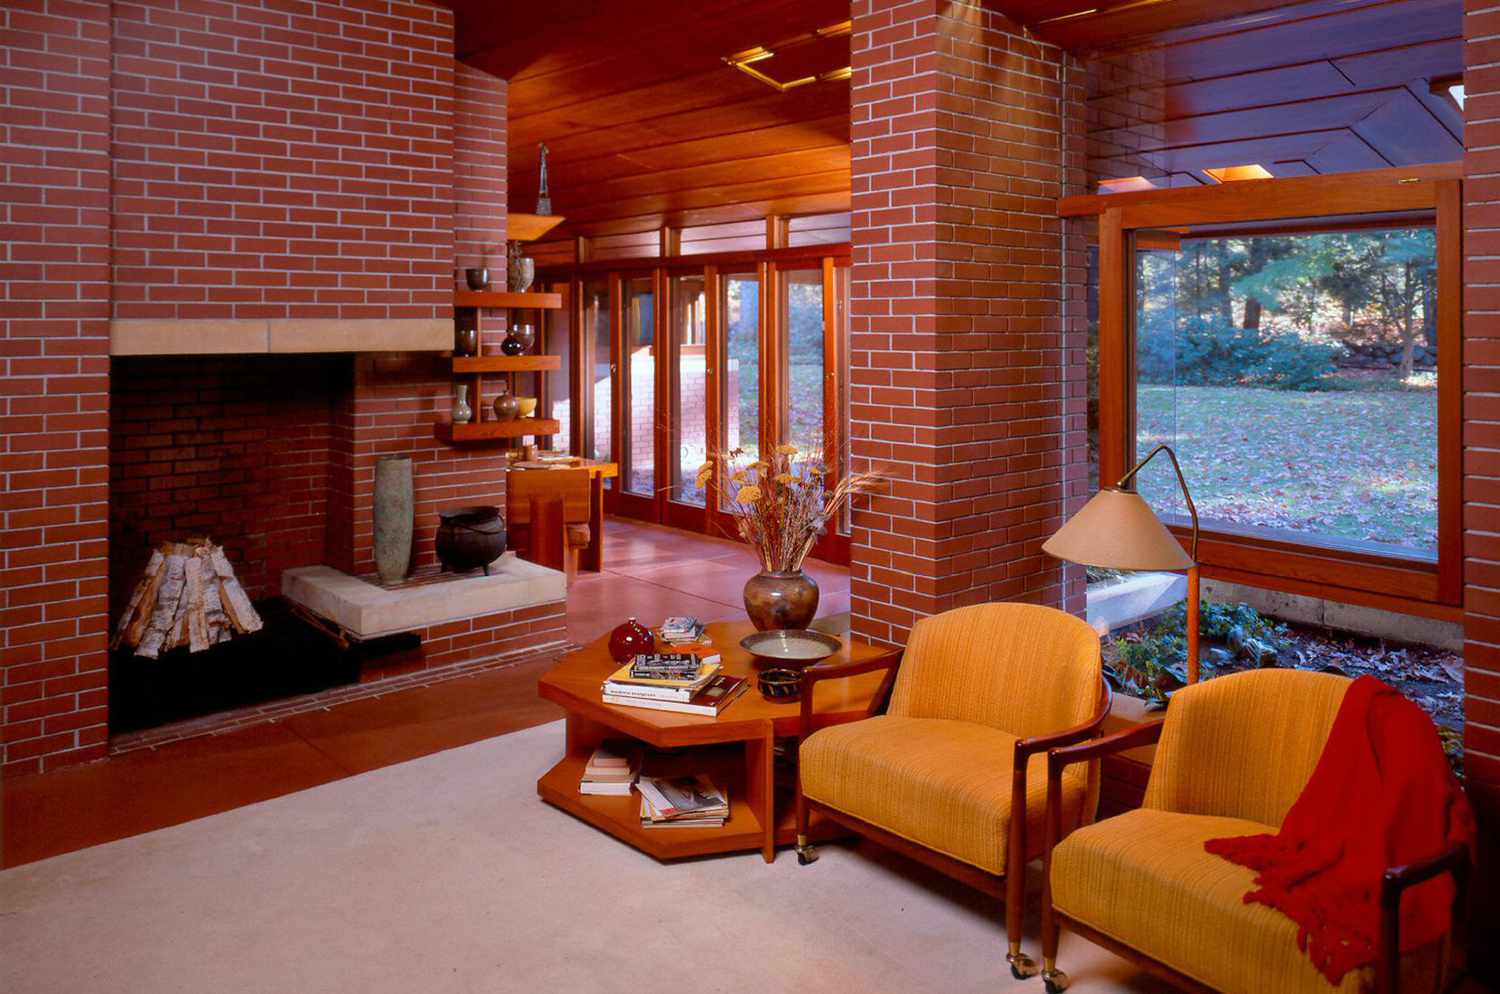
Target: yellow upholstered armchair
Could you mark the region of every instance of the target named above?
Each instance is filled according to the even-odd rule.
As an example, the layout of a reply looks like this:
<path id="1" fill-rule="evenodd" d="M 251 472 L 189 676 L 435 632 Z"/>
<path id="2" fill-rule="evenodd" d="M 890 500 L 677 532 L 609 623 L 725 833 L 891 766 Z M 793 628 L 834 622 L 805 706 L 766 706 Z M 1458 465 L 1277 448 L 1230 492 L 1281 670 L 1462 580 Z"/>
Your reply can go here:
<path id="1" fill-rule="evenodd" d="M 917 622 L 904 653 L 844 666 L 811 666 L 804 672 L 797 808 L 798 858 L 805 865 L 817 857 L 807 838 L 811 812 L 908 855 L 993 896 L 1004 895 L 1011 970 L 1018 978 L 1036 973 L 1035 963 L 1020 952 L 1024 864 L 1041 853 L 1046 750 L 1095 735 L 1109 708 L 1109 691 L 1102 679 L 1098 634 L 1082 620 L 1054 609 L 1017 603 L 994 603 L 961 608 Z M 813 731 L 812 698 L 818 681 L 884 666 L 898 666 L 887 714 Z M 1098 795 L 1096 765 L 1071 769 L 1061 780 L 1059 817 L 1071 826 L 1092 820 Z"/>
<path id="2" fill-rule="evenodd" d="M 1069 980 L 1056 966 L 1059 930 L 1062 925 L 1188 991 L 1233 994 L 1356 993 L 1376 982 L 1382 992 L 1393 992 L 1400 972 L 1403 990 L 1433 989 L 1445 958 L 1441 949 L 1420 950 L 1399 962 L 1395 929 L 1401 891 L 1441 872 L 1454 872 L 1462 894 L 1467 859 L 1461 846 L 1428 862 L 1387 872 L 1382 891 L 1382 933 L 1376 971 L 1351 971 L 1335 989 L 1297 946 L 1298 925 L 1273 907 L 1242 902 L 1256 872 L 1204 851 L 1206 839 L 1276 832 L 1313 774 L 1350 681 L 1342 676 L 1271 668 L 1230 675 L 1187 687 L 1175 693 L 1164 721 L 1145 724 L 1094 741 L 1055 750 L 1049 759 L 1048 782 L 1059 793 L 1048 801 L 1043 910 L 1043 977 L 1049 994 L 1065 989 Z M 1069 765 L 1153 742 L 1157 748 L 1142 808 L 1068 832 L 1067 771 Z"/>

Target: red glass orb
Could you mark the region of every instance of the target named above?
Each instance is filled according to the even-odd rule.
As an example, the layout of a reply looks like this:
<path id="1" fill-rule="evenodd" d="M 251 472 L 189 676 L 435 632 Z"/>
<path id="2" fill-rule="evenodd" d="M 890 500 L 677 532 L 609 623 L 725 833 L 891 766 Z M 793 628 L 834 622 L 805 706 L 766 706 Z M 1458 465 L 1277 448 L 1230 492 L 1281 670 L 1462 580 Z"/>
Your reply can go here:
<path id="1" fill-rule="evenodd" d="M 609 651 L 612 658 L 618 663 L 622 664 L 630 660 L 634 655 L 654 652 L 655 646 L 655 638 L 652 632 L 632 617 L 612 631 L 609 642 Z"/>

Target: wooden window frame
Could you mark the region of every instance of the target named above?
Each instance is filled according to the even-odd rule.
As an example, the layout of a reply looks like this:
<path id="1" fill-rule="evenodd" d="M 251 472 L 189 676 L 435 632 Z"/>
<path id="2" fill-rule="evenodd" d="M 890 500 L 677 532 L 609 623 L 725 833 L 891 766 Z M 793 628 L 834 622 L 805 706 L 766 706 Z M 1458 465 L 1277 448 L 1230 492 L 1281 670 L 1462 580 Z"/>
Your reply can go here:
<path id="1" fill-rule="evenodd" d="M 1307 219 L 1338 217 L 1335 229 L 1355 226 L 1342 220 L 1367 215 L 1419 213 L 1431 215 L 1436 229 L 1438 280 L 1438 529 L 1436 557 L 1314 543 L 1269 530 L 1215 526 L 1203 529 L 1199 549 L 1203 575 L 1253 586 L 1449 620 L 1461 618 L 1463 541 L 1462 528 L 1462 175 L 1459 163 L 1346 174 L 1237 182 L 1211 187 L 1065 198 L 1057 206 L 1061 218 L 1097 216 L 1099 247 L 1099 479 L 1117 480 L 1130 465 L 1135 439 L 1134 233 L 1147 229 L 1285 221 L 1288 229 L 1308 230 Z"/>
<path id="2" fill-rule="evenodd" d="M 590 383 L 594 344 L 583 319 L 583 283 L 607 278 L 610 298 L 612 387 L 609 411 L 613 460 L 621 467 L 617 485 L 605 491 L 605 509 L 610 513 L 718 536 L 735 534 L 732 516 L 721 510 L 718 480 L 710 481 L 703 508 L 676 500 L 670 476 L 681 441 L 672 401 L 677 385 L 678 346 L 671 326 L 674 301 L 670 300 L 674 275 L 703 274 L 706 312 L 705 424 L 711 446 L 721 444 L 725 419 L 722 370 L 727 344 L 720 297 L 723 277 L 754 272 L 758 282 L 759 410 L 762 445 L 785 437 L 781 411 L 787 386 L 783 373 L 785 331 L 782 327 L 780 273 L 785 270 L 813 270 L 822 272 L 824 312 L 824 451 L 839 454 L 846 444 L 842 415 L 847 388 L 843 373 L 848 344 L 844 332 L 848 301 L 838 301 L 840 271 L 851 266 L 851 249 L 848 243 L 647 259 L 602 260 L 546 268 L 537 274 L 539 282 L 564 284 L 572 289 L 571 310 L 574 353 L 578 360 L 573 383 L 571 440 L 575 451 L 583 451 L 597 416 Z M 626 370 L 624 291 L 626 280 L 650 276 L 655 300 L 653 332 L 656 352 L 653 449 L 658 472 L 653 496 L 627 493 L 624 486 L 630 463 L 624 448 L 624 419 L 629 413 L 630 376 Z M 850 539 L 835 527 L 813 548 L 814 557 L 847 565 Z M 834 474 L 842 468 L 834 458 Z"/>

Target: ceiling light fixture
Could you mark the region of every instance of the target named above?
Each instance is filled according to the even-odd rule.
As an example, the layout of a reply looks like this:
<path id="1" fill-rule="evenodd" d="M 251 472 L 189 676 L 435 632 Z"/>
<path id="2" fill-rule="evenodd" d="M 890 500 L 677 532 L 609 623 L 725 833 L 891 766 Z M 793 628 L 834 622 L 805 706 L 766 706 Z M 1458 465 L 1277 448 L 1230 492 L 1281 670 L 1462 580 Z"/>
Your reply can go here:
<path id="1" fill-rule="evenodd" d="M 1430 93 L 1447 98 L 1461 113 L 1464 109 L 1465 101 L 1465 91 L 1463 74 L 1454 74 L 1431 78 L 1429 82 Z"/>
<path id="2" fill-rule="evenodd" d="M 1247 180 L 1274 178 L 1272 173 L 1259 164 L 1242 165 L 1203 169 L 1203 172 L 1218 183 L 1224 183 Z"/>
<path id="3" fill-rule="evenodd" d="M 820 28 L 812 32 L 779 42 L 771 46 L 757 46 L 723 58 L 726 63 L 780 92 L 785 92 L 811 83 L 847 80 L 852 77 L 852 67 L 847 65 L 824 71 L 800 76 L 789 80 L 778 80 L 761 69 L 756 68 L 756 64 L 772 58 L 779 52 L 784 53 L 816 42 L 852 34 L 852 20 Z"/>
<path id="4" fill-rule="evenodd" d="M 1098 187 L 1100 193 L 1107 194 L 1144 191 L 1157 189 L 1156 185 L 1150 180 L 1142 176 L 1127 177 L 1099 180 Z"/>

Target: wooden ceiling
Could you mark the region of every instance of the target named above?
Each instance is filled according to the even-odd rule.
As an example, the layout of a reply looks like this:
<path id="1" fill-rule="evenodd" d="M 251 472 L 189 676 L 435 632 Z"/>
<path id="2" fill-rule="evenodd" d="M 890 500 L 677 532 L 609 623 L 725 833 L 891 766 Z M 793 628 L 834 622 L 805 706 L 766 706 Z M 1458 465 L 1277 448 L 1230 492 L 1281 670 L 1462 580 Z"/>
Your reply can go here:
<path id="1" fill-rule="evenodd" d="M 1147 175 L 1174 185 L 1207 183 L 1205 168 L 1259 163 L 1277 177 L 1455 161 L 1462 156 L 1463 117 L 1454 102 L 1431 90 L 1431 81 L 1463 73 L 1461 0 L 1320 0 L 1291 4 L 1266 0 L 1168 0 L 1150 5 L 1101 3 L 1096 0 L 1015 0 L 996 4 L 1048 40 L 1095 53 L 1089 60 L 1089 98 L 1098 126 L 1090 130 L 1093 173 L 1108 176 Z M 1053 18 L 1093 7 L 1100 12 L 1061 20 Z"/>
<path id="2" fill-rule="evenodd" d="M 760 45 L 785 54 L 755 63 L 756 68 L 779 80 L 848 66 L 848 36 L 790 49 L 781 43 L 850 19 L 849 0 L 737 0 L 703 5 L 671 0 L 592 0 L 494 4 L 488 0 L 449 0 L 456 13 L 459 58 L 509 81 L 510 208 L 519 213 L 536 209 L 539 143 L 547 143 L 552 211 L 568 218 L 556 236 L 612 236 L 657 229 L 745 221 L 775 214 L 804 215 L 849 209 L 849 82 L 817 81 L 782 92 L 726 64 L 724 58 Z"/>

